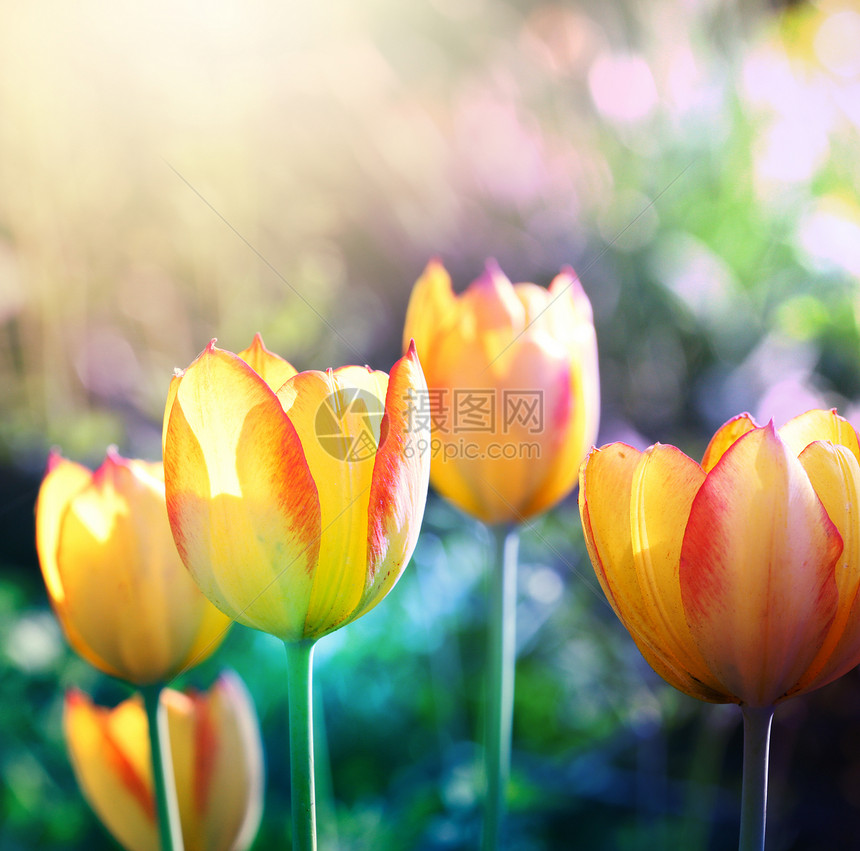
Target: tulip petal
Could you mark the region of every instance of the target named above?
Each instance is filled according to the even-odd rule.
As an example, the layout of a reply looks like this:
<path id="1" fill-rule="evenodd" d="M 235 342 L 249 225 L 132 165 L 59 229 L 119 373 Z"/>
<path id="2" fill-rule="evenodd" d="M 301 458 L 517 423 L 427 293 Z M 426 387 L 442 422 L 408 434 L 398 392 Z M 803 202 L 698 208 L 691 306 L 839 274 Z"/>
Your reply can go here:
<path id="1" fill-rule="evenodd" d="M 699 465 L 675 447 L 656 444 L 642 454 L 636 467 L 631 485 L 631 537 L 634 568 L 638 578 L 644 607 L 663 656 L 672 659 L 674 668 L 683 670 L 696 680 L 715 691 L 720 691 L 719 684 L 708 669 L 698 650 L 686 620 L 679 579 L 680 558 L 685 528 L 691 505 L 706 476 Z"/>
<path id="2" fill-rule="evenodd" d="M 66 595 L 57 563 L 57 556 L 62 519 L 72 499 L 92 481 L 92 472 L 85 467 L 61 457 L 55 450 L 50 455 L 46 474 L 39 491 L 36 508 L 36 541 L 40 564 L 50 600 L 71 644 L 82 655 L 86 649 L 86 643 L 81 636 L 74 621 L 68 617 Z"/>
<path id="3" fill-rule="evenodd" d="M 363 367 L 346 367 L 324 373 L 311 371 L 300 373 L 282 387 L 278 395 L 284 409 L 300 435 L 310 474 L 318 484 L 321 519 L 321 534 L 318 563 L 316 567 L 303 630 L 306 637 L 318 637 L 344 624 L 360 602 L 366 586 L 368 514 L 374 463 L 380 442 L 387 438 L 382 433 L 388 375 Z"/>
<path id="4" fill-rule="evenodd" d="M 545 390 L 541 396 L 546 418 L 542 452 L 542 469 L 535 470 L 534 477 L 540 483 L 533 496 L 525 502 L 522 514 L 527 517 L 533 516 L 551 507 L 566 496 L 574 487 L 583 453 L 593 446 L 597 438 L 600 412 L 600 386 L 598 378 L 598 355 L 596 335 L 590 319 L 590 306 L 578 280 L 567 275 L 560 275 L 553 281 L 550 292 L 554 297 L 545 315 L 553 314 L 553 324 L 562 316 L 571 321 L 562 329 L 557 326 L 554 338 L 565 342 L 568 382 L 567 393 L 559 393 L 554 401 L 552 393 Z M 549 357 L 544 367 L 544 376 L 552 375 Z M 579 293 L 584 298 L 587 308 L 575 303 Z M 553 445 L 552 438 L 557 438 L 558 443 Z M 589 314 L 586 322 L 583 313 Z"/>
<path id="5" fill-rule="evenodd" d="M 572 269 L 560 272 L 548 291 L 533 284 L 512 284 L 494 261 L 488 259 L 485 270 L 458 299 L 453 295 L 447 272 L 435 261 L 415 287 L 407 316 L 405 340 L 414 336 L 431 394 L 428 405 L 434 421 L 431 481 L 439 493 L 468 513 L 487 523 L 519 522 L 550 507 L 572 491 L 583 454 L 596 438 L 600 402 L 597 375 L 597 350 L 590 305 Z M 443 295 L 430 298 L 429 270 L 438 276 L 435 291 Z M 537 416 L 522 412 L 537 409 Z"/>
<path id="6" fill-rule="evenodd" d="M 488 260 L 483 273 L 471 283 L 462 296 L 459 304 L 461 315 L 468 318 L 474 334 L 486 338 L 490 346 L 491 359 L 499 355 L 501 347 L 508 344 L 514 335 L 522 331 L 525 326 L 525 309 L 515 293 L 513 285 L 495 260 Z"/>
<path id="7" fill-rule="evenodd" d="M 390 374 L 385 402 L 385 418 L 381 428 L 386 437 L 375 456 L 369 502 L 366 585 L 360 604 L 353 614 L 354 619 L 370 610 L 389 593 L 403 572 L 416 545 L 428 489 L 430 466 L 430 429 L 418 426 L 418 419 L 409 410 L 416 396 L 427 392 L 416 349 L 412 343 L 406 355 L 395 363 Z"/>
<path id="8" fill-rule="evenodd" d="M 835 577 L 838 593 L 838 604 L 832 624 L 816 658 L 798 685 L 797 693 L 817 688 L 841 676 L 860 663 L 860 514 L 860 466 L 851 450 L 843 446 L 817 440 L 806 447 L 799 458 L 827 512 L 842 537 L 844 548 L 835 570 Z"/>
<path id="9" fill-rule="evenodd" d="M 745 433 L 728 448 L 707 477 L 693 502 L 681 552 L 680 583 L 686 617 L 703 658 L 727 691 L 752 706 L 772 705 L 795 686 L 812 662 L 833 619 L 837 600 L 832 567 L 842 551 L 842 542 L 797 458 L 784 446 L 771 425 Z"/>
<path id="10" fill-rule="evenodd" d="M 164 461 L 168 511 L 178 550 L 202 590 L 222 611 L 238 621 L 286 639 L 301 638 L 318 550 L 321 526 L 317 490 L 296 431 L 277 398 L 265 382 L 239 358 L 210 345 L 183 374 L 168 422 Z"/>
<path id="11" fill-rule="evenodd" d="M 711 439 L 705 451 L 701 465 L 707 474 L 716 464 L 730 446 L 744 434 L 760 426 L 748 413 L 741 413 L 728 421 L 720 427 Z"/>
<path id="12" fill-rule="evenodd" d="M 552 297 L 550 302 L 553 316 L 553 331 L 555 335 L 560 337 L 573 326 L 594 324 L 594 312 L 591 306 L 591 302 L 586 294 L 576 273 L 570 266 L 565 266 L 552 280 L 549 286 L 549 293 Z"/>
<path id="13" fill-rule="evenodd" d="M 84 693 L 74 690 L 66 694 L 63 725 L 70 757 L 78 782 L 86 799 L 108 829 L 128 851 L 156 851 L 158 844 L 156 817 L 149 764 L 148 736 L 145 715 L 138 699 L 127 701 L 112 711 L 94 705 Z"/>
<path id="14" fill-rule="evenodd" d="M 860 446 L 857 433 L 851 424 L 837 414 L 836 410 L 811 410 L 794 418 L 779 429 L 779 436 L 798 457 L 807 446 L 815 441 L 828 441 L 833 444 L 845 446 L 860 463 Z"/>
<path id="15" fill-rule="evenodd" d="M 166 516 L 162 464 L 121 458 L 114 450 L 109 450 L 105 462 L 95 473 L 52 454 L 37 506 L 37 545 L 48 592 L 70 644 L 85 659 L 107 673 L 140 685 L 164 680 L 213 653 L 226 632 L 230 622 L 208 602 L 191 579 L 178 557 Z"/>
<path id="16" fill-rule="evenodd" d="M 524 308 L 523 324 L 531 330 L 539 328 L 551 334 L 550 320 L 556 315 L 552 311 L 547 309 L 551 303 L 550 292 L 545 288 L 533 283 L 516 283 L 514 287 L 514 293 Z"/>
<path id="17" fill-rule="evenodd" d="M 221 675 L 209 693 L 181 693 L 165 688 L 159 697 L 167 716 L 170 746 L 184 846 L 189 851 L 245 851 L 251 844 L 262 814 L 263 747 L 253 705 L 239 678 L 230 672 Z M 146 714 L 138 694 L 111 709 L 94 705 L 84 693 L 73 690 L 65 695 L 64 730 L 74 771 L 86 800 L 121 845 L 131 851 L 158 851 L 159 845 Z"/>
<path id="18" fill-rule="evenodd" d="M 259 731 L 252 702 L 241 680 L 234 673 L 223 673 L 208 693 L 164 691 L 162 699 L 167 708 L 170 727 L 170 738 L 178 801 L 186 848 L 204 851 L 240 851 L 250 845 L 258 827 L 262 809 L 263 754 Z"/>
<path id="19" fill-rule="evenodd" d="M 653 596 L 658 590 L 652 580 L 646 598 L 637 568 L 637 559 L 642 562 L 643 552 L 634 557 L 633 538 L 634 514 L 641 507 L 645 508 L 648 516 L 658 513 L 658 507 L 651 508 L 651 495 L 658 492 L 658 479 L 640 471 L 643 454 L 623 443 L 615 443 L 591 451 L 581 469 L 579 500 L 586 545 L 598 579 L 610 603 L 643 654 L 657 673 L 678 689 L 697 698 L 713 702 L 723 702 L 732 698 L 721 691 L 700 658 L 689 670 L 678 657 L 683 656 L 686 663 L 697 656 L 689 641 L 684 646 L 677 636 L 683 633 L 683 627 L 677 623 L 669 635 L 653 608 Z M 673 533 L 671 527 L 673 518 L 668 515 L 655 523 L 654 535 L 663 545 L 662 551 L 654 554 L 660 558 L 660 567 L 671 576 L 675 568 L 662 560 L 671 556 L 678 544 L 664 545 L 672 536 L 682 532 L 686 518 L 681 505 L 681 515 L 673 517 L 678 530 Z M 674 459 L 679 468 L 673 476 L 673 480 L 689 489 L 694 486 L 696 476 Z M 643 483 L 640 487 L 649 492 L 646 505 L 639 507 L 633 499 L 633 485 L 638 473 Z M 671 462 L 668 457 L 659 458 L 653 469 L 657 473 L 663 460 Z M 666 577 L 660 581 L 661 588 L 672 580 Z M 683 646 L 685 652 L 675 655 L 679 645 Z M 672 593 L 668 605 L 673 606 Z"/>
<path id="20" fill-rule="evenodd" d="M 268 385 L 273 392 L 277 392 L 284 383 L 299 372 L 290 363 L 267 349 L 263 342 L 261 335 L 257 333 L 254 337 L 251 345 L 243 351 L 239 352 L 237 356 L 247 363 Z"/>
<path id="21" fill-rule="evenodd" d="M 434 355 L 436 332 L 447 325 L 454 319 L 458 309 L 458 301 L 452 290 L 451 278 L 444 266 L 437 258 L 429 262 L 413 289 L 407 309 L 404 327 L 403 349 L 407 350 L 413 338 L 420 355 L 426 360 Z"/>

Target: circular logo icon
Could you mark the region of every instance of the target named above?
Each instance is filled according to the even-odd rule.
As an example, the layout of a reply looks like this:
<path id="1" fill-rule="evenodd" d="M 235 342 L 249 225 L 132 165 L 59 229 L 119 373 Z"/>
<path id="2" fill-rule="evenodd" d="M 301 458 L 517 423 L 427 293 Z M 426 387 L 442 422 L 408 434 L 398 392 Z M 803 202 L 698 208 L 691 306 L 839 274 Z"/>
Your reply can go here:
<path id="1" fill-rule="evenodd" d="M 358 388 L 343 388 L 326 397 L 319 406 L 315 419 L 315 433 L 320 444 L 327 453 L 341 461 L 358 462 L 374 457 L 379 448 L 384 442 L 386 435 L 383 431 L 384 401 L 368 391 Z"/>

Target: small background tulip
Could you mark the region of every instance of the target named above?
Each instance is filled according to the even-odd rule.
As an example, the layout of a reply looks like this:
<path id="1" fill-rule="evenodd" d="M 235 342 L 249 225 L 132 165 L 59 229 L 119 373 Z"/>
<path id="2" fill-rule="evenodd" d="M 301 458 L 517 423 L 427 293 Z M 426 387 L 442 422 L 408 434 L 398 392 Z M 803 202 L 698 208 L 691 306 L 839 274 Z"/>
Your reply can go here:
<path id="1" fill-rule="evenodd" d="M 428 432 L 409 417 L 410 398 L 427 390 L 414 348 L 394 365 L 390 375 L 355 365 L 325 372 L 298 372 L 266 349 L 260 338 L 238 356 L 210 345 L 189 368 L 173 379 L 165 413 L 164 449 L 168 512 L 179 552 L 201 589 L 219 608 L 237 621 L 290 641 L 318 638 L 372 609 L 396 584 L 415 546 L 423 514 L 429 475 Z"/>
<path id="2" fill-rule="evenodd" d="M 122 458 L 111 449 L 101 467 L 94 472 L 53 452 L 40 490 L 36 510 L 37 545 L 42 571 L 52 605 L 72 647 L 100 670 L 140 686 L 164 681 L 179 672 L 204 660 L 219 646 L 231 622 L 202 595 L 183 566 L 172 539 L 165 504 L 162 464 Z"/>
<path id="3" fill-rule="evenodd" d="M 166 707 L 185 851 L 242 851 L 251 845 L 262 813 L 263 778 L 263 752 L 253 704 L 238 676 L 225 672 L 207 693 L 163 691 L 161 699 Z M 130 851 L 158 851 L 159 843 L 155 812 L 146 715 L 139 697 L 130 698 L 112 709 L 94 705 L 85 694 L 74 689 L 66 695 L 64 721 L 65 736 L 76 777 L 86 799 L 117 841 Z"/>
<path id="4" fill-rule="evenodd" d="M 673 447 L 656 444 L 643 453 L 618 442 L 591 452 L 581 471 L 580 505 L 588 550 L 602 588 L 649 663 L 673 686 L 703 700 L 766 706 L 826 684 L 860 663 L 860 620 L 857 616 L 860 581 L 860 502 L 860 452 L 856 431 L 833 411 L 809 411 L 776 431 L 772 425 L 760 426 L 747 414 L 729 421 L 714 436 L 700 465 Z"/>
<path id="5" fill-rule="evenodd" d="M 590 303 L 572 269 L 565 269 L 554 279 L 548 290 L 530 283 L 512 284 L 494 261 L 489 261 L 483 274 L 459 297 L 453 293 L 449 274 L 439 260 L 430 262 L 413 290 L 405 322 L 404 341 L 415 340 L 428 383 L 427 416 L 434 420 L 431 480 L 437 490 L 464 511 L 487 523 L 518 522 L 541 512 L 565 497 L 576 485 L 578 464 L 597 436 L 600 403 L 596 339 Z"/>

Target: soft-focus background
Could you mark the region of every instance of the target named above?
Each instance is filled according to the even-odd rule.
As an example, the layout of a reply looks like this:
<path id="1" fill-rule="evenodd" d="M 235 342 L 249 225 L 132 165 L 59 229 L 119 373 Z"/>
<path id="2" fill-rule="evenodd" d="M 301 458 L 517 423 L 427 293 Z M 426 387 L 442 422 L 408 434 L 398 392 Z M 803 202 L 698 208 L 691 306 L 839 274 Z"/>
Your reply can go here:
<path id="1" fill-rule="evenodd" d="M 33 551 L 33 503 L 49 446 L 92 466 L 114 442 L 125 455 L 158 458 L 163 404 L 172 368 L 186 366 L 211 338 L 237 352 L 260 330 L 268 346 L 304 369 L 357 361 L 387 370 L 397 355 L 409 288 L 431 256 L 440 256 L 462 288 L 495 256 L 512 279 L 548 282 L 562 264 L 573 263 L 594 306 L 601 355 L 604 441 L 673 442 L 697 456 L 714 428 L 742 409 L 779 422 L 812 406 L 834 405 L 850 416 L 860 396 L 860 167 L 860 8 L 851 0 L 787 4 L 754 0 L 417 0 L 223 1 L 0 3 L 0 824 L 0 849 L 114 849 L 76 789 L 60 734 L 61 694 L 72 683 L 111 703 L 125 692 L 69 653 L 49 610 Z M 741 741 L 736 709 L 705 706 L 676 693 L 651 673 L 604 601 L 586 558 L 573 497 L 523 532 L 509 849 L 721 849 L 736 844 Z M 479 817 L 476 737 L 481 697 L 487 535 L 476 525 L 433 497 L 413 564 L 391 597 L 367 617 L 319 643 L 317 654 L 322 849 L 450 851 L 475 847 Z M 860 826 L 860 677 L 854 672 L 837 684 L 779 707 L 774 731 L 768 850 L 851 848 Z M 271 639 L 236 627 L 221 652 L 182 682 L 207 688 L 222 665 L 241 672 L 257 704 L 269 753 L 266 811 L 255 851 L 281 847 L 289 816 L 283 649 Z"/>

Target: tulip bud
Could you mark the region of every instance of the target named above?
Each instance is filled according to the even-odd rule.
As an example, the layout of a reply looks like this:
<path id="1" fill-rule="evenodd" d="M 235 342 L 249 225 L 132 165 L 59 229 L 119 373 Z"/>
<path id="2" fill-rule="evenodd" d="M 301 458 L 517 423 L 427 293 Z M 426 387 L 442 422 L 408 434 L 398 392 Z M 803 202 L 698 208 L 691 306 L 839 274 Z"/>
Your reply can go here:
<path id="1" fill-rule="evenodd" d="M 458 297 L 452 291 L 450 276 L 440 262 L 431 260 L 412 292 L 405 323 L 404 340 L 414 339 L 427 379 L 426 415 L 433 424 L 431 482 L 438 491 L 464 511 L 487 523 L 520 522 L 549 508 L 569 494 L 576 484 L 579 463 L 596 438 L 599 416 L 599 388 L 597 350 L 590 303 L 575 274 L 568 267 L 555 277 L 548 290 L 530 283 L 512 284 L 494 261 L 488 261 L 485 272 Z"/>
<path id="2" fill-rule="evenodd" d="M 37 549 L 50 600 L 71 645 L 83 658 L 107 673 L 138 685 L 159 683 L 207 658 L 221 642 L 231 623 L 199 592 L 177 554 L 166 515 L 162 464 L 125 459 L 110 449 L 103 464 L 95 473 L 52 452 L 36 505 Z"/>
<path id="3" fill-rule="evenodd" d="M 411 419 L 411 398 L 427 389 L 414 347 L 387 374 L 359 366 L 299 373 L 265 348 L 258 336 L 250 347 L 237 355 L 209 345 L 187 369 L 173 377 L 167 400 L 163 443 L 168 514 L 180 555 L 205 595 L 233 619 L 288 641 L 316 639 L 358 618 L 384 598 L 400 577 L 414 549 L 423 516 L 429 473 L 428 431 Z"/>
<path id="4" fill-rule="evenodd" d="M 587 547 L 598 578 L 612 606 L 655 671 L 676 688 L 702 700 L 766 707 L 828 683 L 860 664 L 860 442 L 853 427 L 833 411 L 809 411 L 776 430 L 771 423 L 762 427 L 744 413 L 719 428 L 699 464 L 674 447 L 657 444 L 642 452 L 618 442 L 592 451 L 581 468 L 580 508 Z"/>
<path id="5" fill-rule="evenodd" d="M 168 726 L 185 851 L 242 851 L 250 846 L 259 825 L 263 792 L 263 752 L 253 704 L 240 679 L 233 673 L 223 673 L 208 693 L 163 691 L 161 699 L 167 710 Z M 129 851 L 158 851 L 159 847 L 146 715 L 139 695 L 111 709 L 94 705 L 86 694 L 70 689 L 65 698 L 64 730 L 74 771 L 85 798 L 116 840 Z"/>

